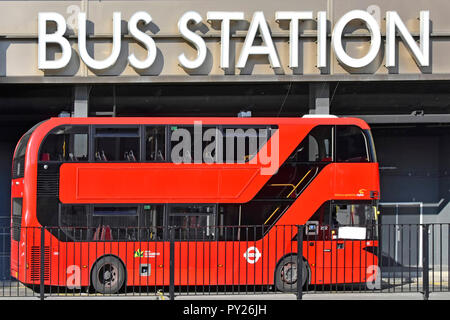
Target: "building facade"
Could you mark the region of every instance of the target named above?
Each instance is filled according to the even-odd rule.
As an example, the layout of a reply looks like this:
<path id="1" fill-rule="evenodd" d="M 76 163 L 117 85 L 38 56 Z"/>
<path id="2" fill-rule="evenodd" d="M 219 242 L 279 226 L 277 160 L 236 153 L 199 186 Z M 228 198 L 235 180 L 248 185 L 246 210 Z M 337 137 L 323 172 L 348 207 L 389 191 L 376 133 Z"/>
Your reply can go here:
<path id="1" fill-rule="evenodd" d="M 450 2 L 443 0 L 415 1 L 359 0 L 286 0 L 277 2 L 252 0 L 206 1 L 184 0 L 162 1 L 136 0 L 132 1 L 98 0 L 63 1 L 11 0 L 0 2 L 0 162 L 0 226 L 8 226 L 10 222 L 10 172 L 12 155 L 15 145 L 23 133 L 38 122 L 54 116 L 233 116 L 250 111 L 252 116 L 301 116 L 305 114 L 329 114 L 360 117 L 372 126 L 380 166 L 382 222 L 387 223 L 450 223 L 450 60 Z M 0 277 L 8 275 L 8 257 L 3 256 Z"/>

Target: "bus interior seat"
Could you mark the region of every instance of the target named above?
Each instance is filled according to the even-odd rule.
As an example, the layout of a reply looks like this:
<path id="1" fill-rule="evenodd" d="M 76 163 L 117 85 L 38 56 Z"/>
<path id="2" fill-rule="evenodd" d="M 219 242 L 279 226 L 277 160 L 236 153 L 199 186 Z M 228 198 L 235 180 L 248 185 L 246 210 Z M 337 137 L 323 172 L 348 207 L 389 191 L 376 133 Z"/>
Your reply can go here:
<path id="1" fill-rule="evenodd" d="M 50 161 L 50 153 L 42 153 L 41 156 L 41 161 Z"/>
<path id="2" fill-rule="evenodd" d="M 109 225 L 102 227 L 102 231 L 101 240 L 113 240 L 112 235 L 111 229 Z"/>
<path id="3" fill-rule="evenodd" d="M 103 149 L 102 151 L 101 149 L 101 152 L 97 151 L 96 153 L 95 151 L 95 160 L 98 161 L 108 161 L 106 156 Z"/>
<path id="4" fill-rule="evenodd" d="M 111 229 L 109 226 L 105 226 L 103 225 L 97 227 L 93 237 L 93 240 L 112 240 L 112 234 Z"/>
<path id="5" fill-rule="evenodd" d="M 133 152 L 133 150 L 130 150 L 128 153 L 128 155 L 129 159 L 127 160 L 135 162 L 137 161 L 135 156 Z"/>
<path id="6" fill-rule="evenodd" d="M 135 156 L 134 155 L 133 150 L 131 150 L 129 151 L 124 153 L 124 160 L 127 161 L 131 162 L 135 162 L 137 161 Z"/>
<path id="7" fill-rule="evenodd" d="M 73 153 L 69 153 L 69 159 L 74 162 L 76 162 L 80 160 L 76 157 L 75 157 Z"/>
<path id="8" fill-rule="evenodd" d="M 165 160 L 161 150 L 158 150 L 157 156 L 157 160 L 161 160 L 164 161 Z"/>
<path id="9" fill-rule="evenodd" d="M 93 236 L 93 240 L 99 240 L 100 237 L 99 236 L 101 231 L 101 227 L 99 227 L 101 226 L 97 227 Z"/>

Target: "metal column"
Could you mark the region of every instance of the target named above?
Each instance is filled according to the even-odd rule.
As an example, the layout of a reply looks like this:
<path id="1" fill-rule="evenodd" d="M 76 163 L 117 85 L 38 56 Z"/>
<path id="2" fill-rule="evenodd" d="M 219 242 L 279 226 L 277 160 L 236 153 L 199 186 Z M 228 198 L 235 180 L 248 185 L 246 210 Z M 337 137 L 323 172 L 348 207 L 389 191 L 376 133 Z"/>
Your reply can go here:
<path id="1" fill-rule="evenodd" d="M 73 117 L 88 117 L 88 109 L 89 87 L 86 85 L 81 85 L 79 86 L 75 86 L 74 91 L 74 98 L 73 113 Z"/>
<path id="2" fill-rule="evenodd" d="M 317 82 L 319 83 L 309 83 L 309 114 L 330 114 L 330 90 L 329 83 L 323 83 Z"/>

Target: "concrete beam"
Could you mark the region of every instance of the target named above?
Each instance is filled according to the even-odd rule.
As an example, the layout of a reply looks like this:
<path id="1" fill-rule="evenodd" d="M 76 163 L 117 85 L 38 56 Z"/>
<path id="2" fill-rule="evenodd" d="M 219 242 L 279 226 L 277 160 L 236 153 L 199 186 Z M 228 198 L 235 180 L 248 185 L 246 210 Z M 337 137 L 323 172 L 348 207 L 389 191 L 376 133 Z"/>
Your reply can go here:
<path id="1" fill-rule="evenodd" d="M 87 117 L 88 115 L 89 90 L 89 86 L 85 85 L 78 85 L 74 87 L 74 98 L 73 113 L 73 117 Z"/>
<path id="2" fill-rule="evenodd" d="M 330 114 L 330 88 L 329 83 L 309 83 L 309 114 Z"/>

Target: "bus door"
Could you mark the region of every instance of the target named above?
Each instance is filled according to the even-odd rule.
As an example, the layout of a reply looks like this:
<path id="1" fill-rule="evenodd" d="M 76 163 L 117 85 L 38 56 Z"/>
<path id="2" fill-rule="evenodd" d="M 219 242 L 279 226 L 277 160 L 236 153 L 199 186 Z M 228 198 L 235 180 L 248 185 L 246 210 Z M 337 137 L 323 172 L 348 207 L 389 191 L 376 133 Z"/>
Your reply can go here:
<path id="1" fill-rule="evenodd" d="M 362 202 L 343 202 L 331 201 L 324 204 L 308 222 L 305 234 L 307 244 L 304 250 L 308 255 L 308 261 L 310 265 L 312 276 L 311 282 L 316 284 L 327 283 L 347 283 L 364 282 L 370 270 L 370 266 L 377 265 L 376 257 L 371 253 L 376 241 L 376 211 L 370 201 Z"/>
<path id="2" fill-rule="evenodd" d="M 361 202 L 353 201 L 355 202 L 333 202 L 331 210 L 331 219 L 332 226 L 336 240 L 334 241 L 332 249 L 336 255 L 336 266 L 337 270 L 336 279 L 337 283 L 354 283 L 366 281 L 367 276 L 371 274 L 372 270 L 371 266 L 377 265 L 377 259 L 372 253 L 377 239 L 376 236 L 376 219 L 377 213 L 376 208 L 371 201 Z"/>

